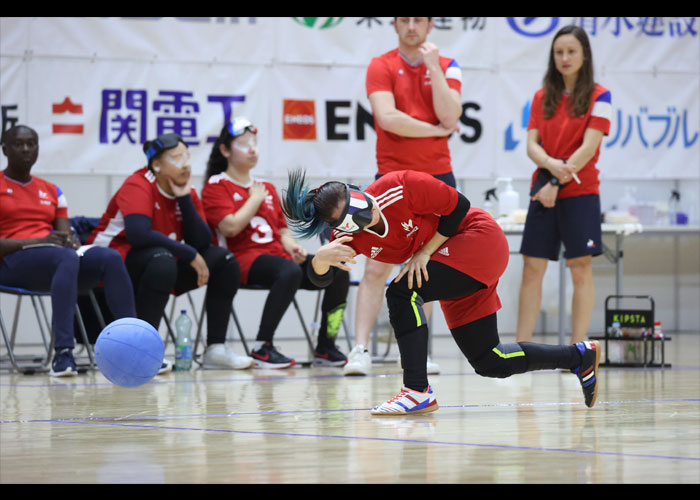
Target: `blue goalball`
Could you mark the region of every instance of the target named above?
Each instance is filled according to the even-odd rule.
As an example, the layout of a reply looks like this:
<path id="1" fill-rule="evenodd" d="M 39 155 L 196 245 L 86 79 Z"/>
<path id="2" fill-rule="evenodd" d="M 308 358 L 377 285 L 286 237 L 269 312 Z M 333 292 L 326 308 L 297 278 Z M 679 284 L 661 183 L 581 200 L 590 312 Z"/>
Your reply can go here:
<path id="1" fill-rule="evenodd" d="M 95 346 L 95 359 L 101 372 L 109 381 L 118 386 L 131 388 L 139 386 L 148 382 L 155 376 L 162 365 L 164 353 L 164 344 L 158 332 L 147 322 L 134 318 L 122 318 L 111 323 L 104 328 L 98 337 Z"/>

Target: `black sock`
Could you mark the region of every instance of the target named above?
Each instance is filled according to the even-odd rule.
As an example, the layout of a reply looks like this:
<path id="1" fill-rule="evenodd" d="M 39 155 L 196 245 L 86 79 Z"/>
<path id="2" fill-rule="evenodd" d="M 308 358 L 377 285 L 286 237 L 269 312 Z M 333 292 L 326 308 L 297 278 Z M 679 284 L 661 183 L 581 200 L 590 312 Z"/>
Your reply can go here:
<path id="1" fill-rule="evenodd" d="M 575 369 L 581 362 L 581 356 L 577 347 L 573 345 L 569 346 L 540 344 L 527 342 L 520 342 L 518 343 L 525 353 L 527 364 L 527 371 L 558 369 Z"/>

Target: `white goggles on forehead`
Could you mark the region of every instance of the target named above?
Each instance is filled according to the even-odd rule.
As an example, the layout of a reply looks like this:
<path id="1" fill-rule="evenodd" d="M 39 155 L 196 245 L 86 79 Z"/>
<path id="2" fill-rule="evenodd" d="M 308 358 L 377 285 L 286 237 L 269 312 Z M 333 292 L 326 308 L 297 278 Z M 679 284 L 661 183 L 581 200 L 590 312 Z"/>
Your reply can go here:
<path id="1" fill-rule="evenodd" d="M 246 130 L 250 130 L 253 134 L 257 134 L 257 129 L 247 118 L 243 117 L 239 117 L 234 119 L 229 123 L 227 128 L 230 135 L 234 138 L 238 137 L 246 132 Z"/>
<path id="2" fill-rule="evenodd" d="M 372 199 L 356 186 L 348 184 L 346 184 L 346 205 L 339 219 L 331 226 L 343 232 L 354 233 L 361 231 L 372 222 L 372 210 L 373 204 Z"/>

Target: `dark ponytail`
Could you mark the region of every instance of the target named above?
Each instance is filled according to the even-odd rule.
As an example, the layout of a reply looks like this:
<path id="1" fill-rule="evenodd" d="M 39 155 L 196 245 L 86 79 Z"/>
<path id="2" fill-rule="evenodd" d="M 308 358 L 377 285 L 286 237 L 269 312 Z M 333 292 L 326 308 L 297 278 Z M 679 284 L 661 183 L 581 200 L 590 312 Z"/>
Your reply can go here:
<path id="1" fill-rule="evenodd" d="M 225 171 L 228 167 L 228 161 L 222 154 L 220 150 L 220 145 L 223 144 L 226 148 L 230 149 L 231 144 L 233 137 L 229 134 L 227 126 L 224 126 L 219 136 L 213 145 L 206 166 L 204 178 L 204 184 L 206 184 L 212 175 L 217 175 Z"/>
<path id="2" fill-rule="evenodd" d="M 315 189 L 310 189 L 305 178 L 305 172 L 299 169 L 289 172 L 289 177 L 287 190 L 283 192 L 282 210 L 293 232 L 300 238 L 309 238 L 319 235 L 329 228 L 329 223 L 333 221 L 333 213 L 336 209 L 340 200 L 345 200 L 345 185 L 339 182 L 331 181 Z"/>

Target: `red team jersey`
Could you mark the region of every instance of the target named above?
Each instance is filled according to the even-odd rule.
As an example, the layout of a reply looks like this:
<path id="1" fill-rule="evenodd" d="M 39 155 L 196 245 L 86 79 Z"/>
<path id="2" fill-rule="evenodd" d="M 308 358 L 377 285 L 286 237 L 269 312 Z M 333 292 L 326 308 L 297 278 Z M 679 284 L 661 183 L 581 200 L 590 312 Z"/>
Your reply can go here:
<path id="1" fill-rule="evenodd" d="M 596 84 L 591 99 L 591 104 L 585 115 L 580 117 L 573 117 L 568 114 L 567 109 L 569 98 L 569 94 L 564 94 L 551 119 L 545 119 L 543 113 L 544 90 L 540 89 L 535 95 L 532 102 L 528 130 L 537 129 L 540 137 L 541 145 L 550 157 L 561 159 L 567 159 L 582 145 L 585 129 L 590 128 L 601 131 L 608 136 L 612 112 L 610 91 L 601 86 Z M 577 174 L 582 184 L 570 182 L 560 187 L 558 198 L 567 198 L 589 194 L 599 194 L 599 171 L 596 166 L 600 151 L 600 145 L 591 159 Z M 537 174 L 536 169 L 532 177 L 533 184 Z"/>
<path id="2" fill-rule="evenodd" d="M 433 105 L 431 77 L 424 63 L 412 67 L 402 56 L 397 48 L 373 59 L 369 65 L 366 77 L 366 92 L 368 96 L 377 91 L 387 91 L 393 93 L 397 109 L 419 120 L 437 125 L 439 120 L 434 111 Z M 401 136 L 382 130 L 374 119 L 377 136 L 377 156 L 378 174 L 385 174 L 392 171 L 412 169 L 435 175 L 445 174 L 452 171 L 447 137 L 410 138 Z M 454 59 L 440 56 L 440 65 L 445 75 L 449 87 L 461 93 L 461 69 Z"/>
<path id="3" fill-rule="evenodd" d="M 39 238 L 47 236 L 54 228 L 53 222 L 58 218 L 68 218 L 67 203 L 65 197 L 59 188 L 52 183 L 34 176 L 26 185 L 6 177 L 4 171 L 0 171 L 0 238 L 13 239 Z"/>
<path id="4" fill-rule="evenodd" d="M 182 227 L 182 216 L 175 197 L 164 192 L 158 187 L 155 176 L 147 167 L 143 167 L 128 177 L 111 200 L 97 227 L 88 240 L 87 244 L 95 244 L 116 249 L 121 255 L 124 260 L 131 247 L 126 238 L 124 219 L 129 215 L 140 214 L 152 219 L 152 229 L 161 233 L 176 241 L 183 242 L 184 238 Z M 205 220 L 202 204 L 194 188 L 192 188 L 191 195 L 194 206 L 201 217 Z"/>
<path id="5" fill-rule="evenodd" d="M 247 284 L 249 270 L 256 258 L 264 254 L 274 255 L 292 260 L 291 256 L 285 251 L 281 243 L 281 236 L 280 229 L 286 228 L 287 224 L 283 214 L 275 186 L 268 182 L 263 182 L 269 194 L 247 226 L 236 236 L 229 238 L 224 237 L 218 230 L 218 225 L 227 215 L 236 213 L 249 198 L 248 190 L 254 181 L 261 181 L 255 178 L 249 185 L 240 185 L 225 173 L 221 173 L 210 177 L 202 191 L 202 198 L 206 219 L 212 230 L 216 244 L 229 249 L 235 256 L 240 266 L 242 283 Z"/>
<path id="6" fill-rule="evenodd" d="M 456 207 L 458 198 L 457 191 L 428 174 L 412 171 L 399 171 L 384 175 L 363 191 L 373 197 L 381 210 L 385 228 L 384 235 L 368 230 L 350 234 L 354 239 L 346 244 L 359 253 L 381 262 L 399 264 L 406 262 L 436 233 L 441 216 L 450 214 Z M 471 208 L 454 234 L 430 258 L 451 267 L 485 284 L 487 288 L 467 297 L 440 302 L 449 328 L 454 328 L 471 322 L 496 312 L 502 307 L 496 291 L 498 282 L 507 265 L 509 253 L 507 240 L 501 228 L 487 212 L 477 208 Z M 349 234 L 334 229 L 331 240 Z"/>

